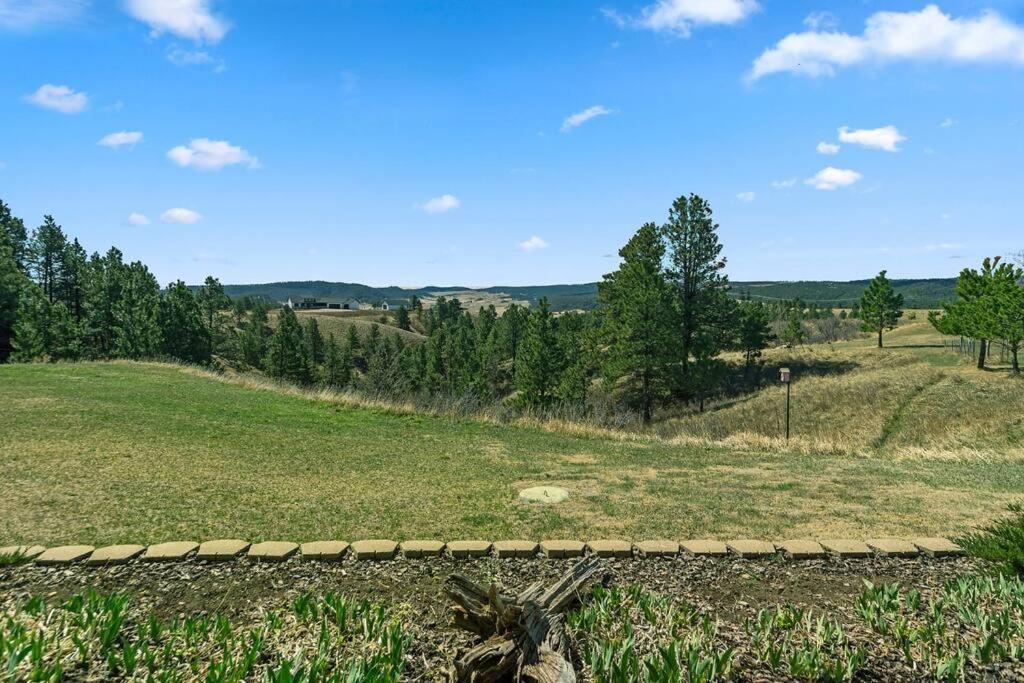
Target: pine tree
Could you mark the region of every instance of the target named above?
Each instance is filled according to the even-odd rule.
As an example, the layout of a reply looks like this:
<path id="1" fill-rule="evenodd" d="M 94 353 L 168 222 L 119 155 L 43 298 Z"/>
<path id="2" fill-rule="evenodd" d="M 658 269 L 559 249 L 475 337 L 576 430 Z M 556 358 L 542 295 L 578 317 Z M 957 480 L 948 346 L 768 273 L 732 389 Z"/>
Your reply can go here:
<path id="1" fill-rule="evenodd" d="M 14 325 L 17 318 L 20 294 L 29 283 L 14 257 L 13 251 L 0 236 L 0 363 L 5 362 L 10 356 L 13 350 L 12 343 Z M 0 202 L 0 210 L 4 206 Z"/>
<path id="2" fill-rule="evenodd" d="M 10 251 L 10 256 L 14 261 L 17 269 L 27 275 L 29 266 L 28 247 L 28 234 L 22 219 L 13 216 L 9 206 L 0 199 L 0 251 L 4 244 Z"/>
<path id="3" fill-rule="evenodd" d="M 325 345 L 325 353 L 322 383 L 327 387 L 333 389 L 343 389 L 351 383 L 352 373 L 351 353 L 334 339 L 334 335 L 330 334 Z"/>
<path id="4" fill-rule="evenodd" d="M 805 333 L 803 327 L 804 313 L 802 308 L 795 306 L 790 308 L 786 315 L 786 325 L 781 334 L 781 338 L 788 348 L 793 348 L 803 343 L 805 339 Z"/>
<path id="5" fill-rule="evenodd" d="M 306 319 L 304 330 L 304 338 L 312 365 L 315 369 L 324 362 L 324 341 L 316 318 L 311 316 Z"/>
<path id="6" fill-rule="evenodd" d="M 516 385 L 521 403 L 533 407 L 544 407 L 553 403 L 554 391 L 558 381 L 557 372 L 560 364 L 556 342 L 554 324 L 547 298 L 543 297 L 539 300 L 537 309 L 530 313 L 520 350 L 516 374 Z"/>
<path id="7" fill-rule="evenodd" d="M 85 318 L 85 334 L 91 357 L 110 357 L 116 353 L 117 328 L 118 324 L 117 312 L 128 270 L 122 259 L 122 253 L 113 247 L 102 257 L 95 253 L 90 257 L 86 285 Z"/>
<path id="8" fill-rule="evenodd" d="M 895 292 L 891 283 L 886 276 L 887 271 L 883 270 L 869 283 L 859 302 L 863 331 L 877 332 L 877 348 L 883 348 L 883 330 L 891 330 L 895 328 L 899 319 L 903 314 L 903 296 Z"/>
<path id="9" fill-rule="evenodd" d="M 518 304 L 511 304 L 501 316 L 499 325 L 501 344 L 503 348 L 503 355 L 510 360 L 510 372 L 512 377 L 516 376 L 519 351 L 529 315 L 529 311 Z"/>
<path id="10" fill-rule="evenodd" d="M 173 358 L 190 363 L 204 363 L 210 360 L 210 352 L 209 333 L 204 320 L 203 312 L 196 298 L 184 282 L 179 280 L 169 285 L 158 309 L 158 321 L 164 343 L 164 353 Z"/>
<path id="11" fill-rule="evenodd" d="M 154 358 L 163 351 L 164 343 L 157 315 L 160 307 L 160 293 L 158 281 L 141 262 L 135 261 L 127 267 L 121 291 L 121 295 L 114 304 L 115 331 L 114 354 L 120 357 L 135 359 Z"/>
<path id="12" fill-rule="evenodd" d="M 62 254 L 57 285 L 57 299 L 64 303 L 77 323 L 81 323 L 85 316 L 85 302 L 87 294 L 88 264 L 88 255 L 77 239 L 73 241 L 65 244 Z"/>
<path id="13" fill-rule="evenodd" d="M 254 368 L 261 368 L 267 351 L 268 341 L 272 332 L 268 324 L 267 310 L 261 305 L 257 305 L 250 311 L 238 338 L 239 347 L 239 355 L 244 362 Z"/>
<path id="14" fill-rule="evenodd" d="M 770 326 L 771 314 L 767 307 L 759 303 L 747 301 L 740 304 L 739 309 L 739 320 L 737 334 L 737 345 L 739 350 L 743 352 L 746 367 L 750 368 L 756 359 L 761 356 L 761 351 L 767 347 L 772 338 L 772 334 Z"/>
<path id="15" fill-rule="evenodd" d="M 667 244 L 667 253 L 670 264 L 669 278 L 675 287 L 680 320 L 678 331 L 679 352 L 682 390 L 685 395 L 693 395 L 701 388 L 688 377 L 689 366 L 692 360 L 711 358 L 724 348 L 729 338 L 726 330 L 720 329 L 720 322 L 727 311 L 727 302 L 724 293 L 728 282 L 723 272 L 727 261 L 720 256 L 723 248 L 717 239 L 718 224 L 714 222 L 709 202 L 694 194 L 675 199 L 670 210 L 668 222 L 661 229 Z"/>
<path id="16" fill-rule="evenodd" d="M 396 319 L 396 324 L 400 329 L 409 331 L 411 328 L 411 323 L 408 311 L 404 305 L 400 305 L 397 310 Z"/>
<path id="17" fill-rule="evenodd" d="M 48 301 L 52 303 L 58 300 L 59 284 L 63 276 L 62 268 L 67 240 L 62 228 L 56 223 L 51 215 L 45 215 L 43 224 L 34 231 L 30 242 L 28 251 L 31 267 L 31 272 L 35 281 L 41 288 Z"/>
<path id="18" fill-rule="evenodd" d="M 268 376 L 304 385 L 309 384 L 311 380 L 310 360 L 308 354 L 308 348 L 304 340 L 302 330 L 296 315 L 292 309 L 284 306 L 279 313 L 276 328 L 270 337 L 264 366 Z"/>
<path id="19" fill-rule="evenodd" d="M 598 286 L 598 299 L 602 307 L 607 352 L 604 364 L 604 373 L 612 382 L 626 376 L 637 385 L 638 403 L 645 424 L 651 420 L 655 403 L 667 394 L 673 369 L 679 358 L 675 337 L 680 325 L 672 289 L 663 270 L 665 244 L 654 222 L 643 225 L 619 252 L 622 262 L 618 270 L 605 276 Z"/>
<path id="20" fill-rule="evenodd" d="M 16 321 L 13 327 L 13 350 L 12 359 L 22 362 L 44 359 L 55 360 L 75 359 L 81 357 L 81 347 L 71 315 L 62 302 L 51 302 L 40 286 L 28 283 L 20 294 Z"/>
<path id="21" fill-rule="evenodd" d="M 222 285 L 218 279 L 212 276 L 207 276 L 202 287 L 194 295 L 202 313 L 207 332 L 208 346 L 208 353 L 212 356 L 215 350 L 225 338 L 225 334 L 218 322 L 218 316 L 220 312 L 231 306 L 231 298 L 226 294 Z"/>

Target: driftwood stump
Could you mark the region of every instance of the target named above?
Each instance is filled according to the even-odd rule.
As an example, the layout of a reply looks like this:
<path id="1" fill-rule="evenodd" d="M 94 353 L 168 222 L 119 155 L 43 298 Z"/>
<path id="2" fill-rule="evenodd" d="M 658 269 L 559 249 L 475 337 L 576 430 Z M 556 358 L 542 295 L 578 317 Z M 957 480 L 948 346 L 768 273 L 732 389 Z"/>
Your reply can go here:
<path id="1" fill-rule="evenodd" d="M 578 563 L 558 581 L 546 589 L 540 582 L 534 583 L 515 596 L 499 592 L 496 586 L 485 587 L 460 574 L 454 574 L 446 581 L 446 593 L 453 601 L 454 622 L 457 626 L 480 636 L 484 641 L 470 650 L 456 662 L 453 680 L 459 683 L 493 683 L 507 681 L 524 681 L 530 683 L 574 683 L 576 679 L 571 657 L 569 640 L 564 631 L 564 612 L 578 601 L 580 590 L 593 578 L 599 568 L 599 562 L 593 556 Z"/>

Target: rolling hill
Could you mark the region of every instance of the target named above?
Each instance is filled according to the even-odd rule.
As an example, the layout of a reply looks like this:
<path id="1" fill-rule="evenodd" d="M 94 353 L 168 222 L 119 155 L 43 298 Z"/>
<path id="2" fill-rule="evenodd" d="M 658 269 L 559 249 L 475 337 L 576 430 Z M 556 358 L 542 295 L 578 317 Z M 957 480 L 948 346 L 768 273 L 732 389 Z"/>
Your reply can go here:
<path id="1" fill-rule="evenodd" d="M 225 291 L 232 296 L 261 296 L 274 301 L 283 301 L 289 298 L 316 297 L 337 299 L 354 298 L 371 303 L 385 300 L 401 303 L 413 297 L 433 297 L 439 292 L 463 290 L 507 295 L 513 299 L 533 303 L 546 295 L 553 310 L 589 310 L 597 306 L 597 283 L 565 284 L 526 286 L 497 286 L 475 289 L 462 286 L 429 286 L 420 288 L 376 287 L 355 283 L 316 281 L 291 281 L 270 283 L 225 285 Z M 868 280 L 850 281 L 735 281 L 730 284 L 734 295 L 763 300 L 790 300 L 796 298 L 809 302 L 840 307 L 852 305 L 866 288 Z M 892 280 L 895 289 L 904 296 L 908 308 L 936 308 L 942 301 L 954 298 L 956 278 Z"/>

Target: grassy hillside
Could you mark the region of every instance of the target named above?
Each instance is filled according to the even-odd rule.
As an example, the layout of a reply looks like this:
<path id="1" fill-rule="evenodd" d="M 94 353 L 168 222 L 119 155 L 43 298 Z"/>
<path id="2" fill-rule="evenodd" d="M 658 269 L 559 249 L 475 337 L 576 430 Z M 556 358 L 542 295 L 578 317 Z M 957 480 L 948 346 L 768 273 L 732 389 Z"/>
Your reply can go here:
<path id="1" fill-rule="evenodd" d="M 994 517 L 1024 489 L 1020 444 L 977 452 L 934 450 L 902 454 L 888 440 L 862 454 L 780 449 L 777 443 L 740 448 L 590 432 L 582 433 L 436 417 L 353 405 L 342 400 L 265 388 L 172 365 L 120 363 L 0 365 L 0 481 L 4 482 L 0 511 L 0 538 L 5 542 L 152 542 L 177 538 L 242 537 L 252 539 L 526 537 L 789 537 L 953 534 Z M 881 388 L 858 394 L 851 400 L 879 399 L 880 429 L 866 429 L 856 437 L 867 441 L 885 433 L 884 424 L 900 424 L 894 434 L 912 434 L 916 424 L 934 434 L 930 417 L 915 418 L 917 404 L 882 396 Z M 519 489 L 541 483 L 568 487 L 571 499 L 557 506 L 531 507 L 517 502 Z M 793 387 L 799 412 L 810 406 L 809 383 Z M 838 420 L 853 407 L 848 403 L 822 404 L 814 403 Z M 940 397 L 919 393 L 914 400 L 943 403 Z"/>
<path id="2" fill-rule="evenodd" d="M 807 346 L 792 350 L 781 348 L 767 351 L 763 360 L 772 368 L 791 366 L 795 379 L 792 389 L 792 435 L 790 447 L 811 451 L 938 457 L 985 452 L 1024 453 L 1024 413 L 1014 407 L 1024 405 L 1024 381 L 1010 376 L 1008 368 L 991 364 L 985 372 L 975 369 L 973 362 L 943 348 L 943 338 L 918 314 L 885 337 L 887 348 L 877 349 L 873 338 L 862 338 L 847 342 Z M 758 447 L 777 442 L 784 425 L 784 389 L 777 383 L 755 394 L 711 407 L 703 413 L 669 417 L 656 427 L 659 435 L 680 440 L 712 440 L 726 446 Z"/>
<path id="3" fill-rule="evenodd" d="M 433 296 L 437 293 L 464 290 L 506 295 L 512 299 L 535 303 L 542 297 L 548 297 L 553 311 L 583 309 L 588 310 L 597 306 L 597 283 L 526 286 L 497 286 L 476 290 L 458 286 L 441 287 L 433 286 L 416 289 L 393 287 L 376 288 L 354 283 L 308 281 L 242 285 L 225 285 L 225 291 L 232 296 L 262 296 L 275 301 L 312 296 L 327 298 L 345 298 L 352 297 L 369 302 L 385 300 L 402 302 L 413 296 L 424 297 Z M 786 282 L 768 281 L 732 282 L 732 291 L 735 296 L 748 295 L 754 298 L 769 300 L 786 300 L 800 298 L 806 301 L 839 307 L 847 307 L 859 299 L 869 280 L 859 280 L 848 282 L 820 281 Z M 904 295 L 906 306 L 913 308 L 936 308 L 941 302 L 954 298 L 955 279 L 947 279 L 893 280 L 894 288 Z"/>
<path id="4" fill-rule="evenodd" d="M 848 282 L 826 281 L 808 281 L 786 282 L 768 281 L 732 282 L 732 293 L 737 296 L 748 295 L 753 299 L 774 300 L 791 300 L 796 298 L 826 306 L 848 307 L 858 300 L 867 286 L 869 279 Z M 952 300 L 955 295 L 956 278 L 944 279 L 892 280 L 893 288 L 904 296 L 905 305 L 910 308 L 936 308 L 944 301 Z"/>
<path id="5" fill-rule="evenodd" d="M 360 338 L 367 338 L 374 323 L 378 326 L 382 335 L 391 335 L 396 333 L 406 342 L 420 342 L 425 341 L 426 337 L 416 332 L 403 330 L 392 324 L 384 324 L 380 322 L 382 311 L 328 312 L 319 312 L 315 313 L 299 311 L 297 313 L 300 323 L 304 322 L 306 318 L 311 317 L 316 319 L 321 333 L 325 339 L 332 333 L 338 342 L 343 342 L 347 336 L 349 327 L 355 327 Z M 270 326 L 276 326 L 277 315 L 275 311 L 271 311 L 269 315 Z M 393 317 L 388 317 L 389 323 L 393 322 Z"/>

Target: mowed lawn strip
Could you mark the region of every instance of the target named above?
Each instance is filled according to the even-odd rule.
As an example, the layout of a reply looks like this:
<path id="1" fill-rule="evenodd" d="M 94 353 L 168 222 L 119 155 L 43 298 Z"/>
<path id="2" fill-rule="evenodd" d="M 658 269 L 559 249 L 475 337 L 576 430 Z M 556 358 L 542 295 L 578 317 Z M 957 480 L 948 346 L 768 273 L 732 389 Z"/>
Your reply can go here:
<path id="1" fill-rule="evenodd" d="M 1024 470 L 1017 459 L 999 456 L 934 459 L 753 452 L 666 444 L 653 439 L 622 440 L 362 408 L 222 382 L 168 364 L 104 363 L 0 366 L 0 542 L 7 543 L 148 543 L 181 539 L 239 538 L 255 542 L 265 540 L 523 538 L 768 538 L 920 536 L 951 536 L 994 517 L 1024 489 Z M 569 501 L 551 507 L 519 503 L 517 490 L 534 485 L 559 485 L 571 491 Z"/>

